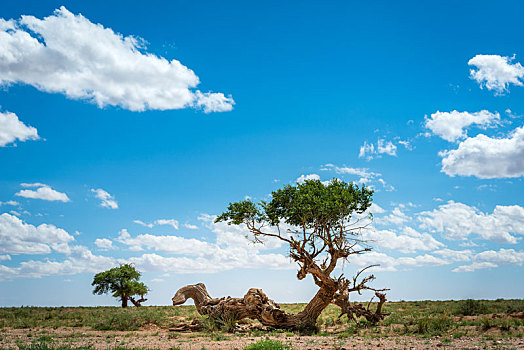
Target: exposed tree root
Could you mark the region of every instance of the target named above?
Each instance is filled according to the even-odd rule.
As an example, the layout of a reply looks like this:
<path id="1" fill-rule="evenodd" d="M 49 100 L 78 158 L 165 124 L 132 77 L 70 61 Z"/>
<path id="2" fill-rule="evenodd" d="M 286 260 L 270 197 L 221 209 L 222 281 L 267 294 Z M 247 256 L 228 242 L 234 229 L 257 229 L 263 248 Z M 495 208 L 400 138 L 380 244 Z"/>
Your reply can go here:
<path id="1" fill-rule="evenodd" d="M 377 309 L 373 314 L 369 309 L 369 304 L 366 309 L 360 304 L 351 304 L 348 298 L 339 293 L 335 293 L 321 288 L 315 296 L 302 312 L 295 314 L 291 314 L 281 310 L 279 305 L 268 297 L 261 289 L 252 288 L 241 298 L 211 298 L 203 282 L 193 285 L 188 285 L 178 290 L 172 300 L 174 305 L 180 305 L 186 302 L 189 298 L 193 299 L 198 312 L 215 320 L 220 324 L 233 326 L 236 322 L 246 318 L 257 320 L 265 326 L 276 328 L 296 330 L 306 333 L 317 331 L 316 320 L 324 308 L 330 303 L 337 305 L 342 309 L 341 315 L 345 314 L 351 319 L 356 320 L 355 317 L 364 316 L 370 323 L 375 323 L 383 319 L 385 315 L 381 311 L 382 305 L 386 301 L 385 294 L 376 293 L 380 300 Z"/>

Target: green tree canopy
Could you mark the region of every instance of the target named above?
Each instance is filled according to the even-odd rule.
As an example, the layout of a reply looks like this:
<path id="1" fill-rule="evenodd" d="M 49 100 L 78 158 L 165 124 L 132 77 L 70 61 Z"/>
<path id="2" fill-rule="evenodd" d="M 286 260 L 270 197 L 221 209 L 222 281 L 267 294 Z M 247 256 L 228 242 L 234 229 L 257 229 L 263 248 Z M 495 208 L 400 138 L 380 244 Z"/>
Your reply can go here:
<path id="1" fill-rule="evenodd" d="M 363 220 L 363 215 L 372 204 L 373 189 L 334 179 L 326 183 L 316 180 L 309 180 L 293 185 L 286 185 L 282 188 L 272 192 L 270 201 L 255 202 L 248 200 L 230 203 L 226 211 L 217 217 L 215 221 L 236 225 L 244 224 L 253 236 L 255 242 L 264 242 L 264 238 L 273 238 L 286 242 L 289 246 L 289 256 L 300 266 L 296 277 L 302 281 L 309 273 L 320 289 L 304 310 L 296 315 L 288 315 L 280 320 L 281 316 L 274 316 L 281 321 L 264 321 L 269 325 L 276 325 L 286 328 L 299 328 L 305 325 L 315 326 L 317 318 L 325 307 L 331 303 L 338 305 L 343 314 L 347 314 L 349 318 L 364 316 L 371 322 L 378 322 L 386 315 L 380 310 L 387 297 L 381 292 L 386 290 L 369 287 L 368 283 L 374 280 L 375 276 L 360 277 L 363 272 L 374 265 L 368 266 L 361 270 L 352 278 L 348 279 L 342 275 L 332 276 L 339 260 L 346 260 L 352 255 L 358 255 L 372 250 L 361 237 L 361 231 L 369 225 L 371 221 Z M 350 304 L 349 293 L 372 290 L 379 299 L 379 303 L 374 313 L 359 304 Z"/>
<path id="2" fill-rule="evenodd" d="M 113 297 L 120 298 L 122 303 L 122 307 L 127 307 L 128 301 L 129 300 L 136 306 L 141 306 L 141 303 L 148 300 L 143 298 L 149 290 L 145 284 L 139 281 L 141 274 L 130 264 L 124 264 L 103 272 L 97 273 L 94 277 L 92 284 L 95 287 L 92 293 L 100 295 L 104 294 L 111 293 Z M 137 300 L 133 296 L 139 295 L 141 298 Z"/>
<path id="3" fill-rule="evenodd" d="M 360 220 L 353 216 L 364 213 L 370 206 L 372 202 L 373 190 L 364 187 L 334 179 L 326 184 L 318 180 L 310 180 L 294 185 L 286 185 L 282 188 L 272 192 L 271 201 L 255 203 L 250 200 L 246 200 L 230 203 L 226 211 L 216 218 L 216 222 L 224 221 L 230 224 L 245 224 L 254 237 L 256 242 L 262 242 L 263 237 L 275 237 L 288 243 L 291 257 L 301 265 L 307 260 L 307 264 L 326 251 L 330 255 L 333 268 L 339 258 L 347 258 L 350 254 L 359 253 L 352 249 L 358 241 L 358 235 L 363 226 L 359 226 Z M 285 233 L 280 230 L 282 224 L 287 224 L 288 228 Z M 272 226 L 277 229 L 277 233 L 267 229 Z"/>

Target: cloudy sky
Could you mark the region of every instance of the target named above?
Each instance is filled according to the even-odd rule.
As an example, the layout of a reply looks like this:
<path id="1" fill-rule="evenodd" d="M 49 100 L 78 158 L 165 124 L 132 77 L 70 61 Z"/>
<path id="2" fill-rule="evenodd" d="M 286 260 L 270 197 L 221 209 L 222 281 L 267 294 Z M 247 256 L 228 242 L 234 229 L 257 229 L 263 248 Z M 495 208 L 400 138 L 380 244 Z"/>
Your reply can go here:
<path id="1" fill-rule="evenodd" d="M 244 228 L 212 223 L 230 202 L 247 198 L 261 200 L 278 187 L 309 179 L 353 181 L 374 188 L 374 228 L 365 234 L 375 251 L 352 259 L 342 267 L 347 275 L 368 264 L 378 263 L 376 287 L 390 287 L 390 300 L 522 297 L 524 253 L 524 66 L 521 16 L 524 6 L 520 1 L 488 2 L 321 2 L 231 2 L 172 1 L 156 5 L 139 2 L 84 2 L 27 1 L 5 3 L 0 13 L 0 274 L 0 305 L 117 305 L 110 297 L 91 295 L 93 273 L 130 261 L 143 273 L 151 304 L 166 305 L 177 288 L 189 283 L 205 282 L 213 296 L 241 295 L 251 287 L 263 288 L 274 300 L 285 302 L 307 301 L 316 291 L 310 278 L 298 282 L 295 267 L 286 256 L 286 247 L 272 241 L 263 246 L 248 243 Z"/>

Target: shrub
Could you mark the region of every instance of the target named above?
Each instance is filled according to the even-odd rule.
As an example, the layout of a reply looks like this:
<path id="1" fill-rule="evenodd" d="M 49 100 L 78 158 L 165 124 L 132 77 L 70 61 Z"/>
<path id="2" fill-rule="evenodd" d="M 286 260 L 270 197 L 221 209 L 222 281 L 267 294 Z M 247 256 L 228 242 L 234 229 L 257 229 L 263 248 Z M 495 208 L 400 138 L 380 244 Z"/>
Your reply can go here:
<path id="1" fill-rule="evenodd" d="M 292 350 L 292 347 L 283 343 L 279 341 L 266 339 L 267 340 L 262 340 L 251 344 L 244 348 L 244 350 Z"/>
<path id="2" fill-rule="evenodd" d="M 471 316 L 483 314 L 487 313 L 488 309 L 485 304 L 477 300 L 469 299 L 462 301 L 458 306 L 454 312 L 455 315 Z"/>
<path id="3" fill-rule="evenodd" d="M 417 321 L 416 326 L 414 333 L 432 335 L 441 335 L 448 330 L 453 327 L 453 322 L 451 318 L 445 313 L 435 318 L 431 318 L 427 317 L 422 318 Z"/>

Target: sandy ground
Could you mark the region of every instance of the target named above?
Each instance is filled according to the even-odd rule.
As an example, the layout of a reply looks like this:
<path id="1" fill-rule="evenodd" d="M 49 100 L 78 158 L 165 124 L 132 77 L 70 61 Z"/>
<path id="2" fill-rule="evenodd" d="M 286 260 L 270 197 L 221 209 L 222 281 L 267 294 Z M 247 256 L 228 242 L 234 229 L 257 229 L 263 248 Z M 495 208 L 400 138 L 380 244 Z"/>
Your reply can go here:
<path id="1" fill-rule="evenodd" d="M 244 334 L 226 334 L 220 333 L 215 336 L 190 333 L 175 333 L 159 329 L 129 332 L 110 332 L 94 331 L 88 328 L 59 328 L 57 329 L 4 329 L 0 336 L 0 348 L 17 348 L 17 344 L 27 344 L 44 341 L 52 346 L 69 345 L 76 347 L 89 345 L 96 349 L 105 349 L 117 347 L 156 349 L 171 349 L 175 348 L 196 350 L 207 349 L 241 349 L 254 342 L 264 339 L 272 339 L 291 344 L 294 349 L 419 349 L 524 349 L 524 339 L 520 338 L 487 340 L 480 337 L 463 337 L 458 339 L 440 338 L 423 338 L 400 336 L 374 339 L 358 337 L 339 339 L 334 336 L 287 336 L 283 334 L 278 336 L 260 337 L 254 337 Z"/>

